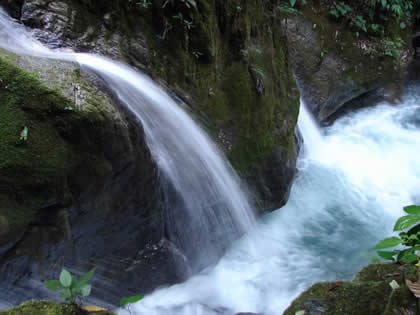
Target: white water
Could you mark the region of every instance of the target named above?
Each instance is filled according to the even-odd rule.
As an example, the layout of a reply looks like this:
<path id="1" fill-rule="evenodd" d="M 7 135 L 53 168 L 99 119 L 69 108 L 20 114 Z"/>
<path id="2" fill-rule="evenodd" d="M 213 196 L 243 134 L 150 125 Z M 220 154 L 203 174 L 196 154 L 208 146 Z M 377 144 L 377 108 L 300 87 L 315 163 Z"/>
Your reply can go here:
<path id="1" fill-rule="evenodd" d="M 194 315 L 205 314 L 234 314 L 238 312 L 253 312 L 269 315 L 281 314 L 298 294 L 315 282 L 328 280 L 349 279 L 365 264 L 369 262 L 362 254 L 370 252 L 378 240 L 391 234 L 393 224 L 402 211 L 402 206 L 420 201 L 419 189 L 420 183 L 420 130 L 416 128 L 413 118 L 420 113 L 420 97 L 411 88 L 399 106 L 379 105 L 339 120 L 332 127 L 322 130 L 323 136 L 303 108 L 298 124 L 305 142 L 298 164 L 299 173 L 293 185 L 290 198 L 286 206 L 264 217 L 258 229 L 237 242 L 216 267 L 190 279 L 185 283 L 157 291 L 132 307 L 135 314 L 153 315 L 174 314 Z"/>
<path id="2" fill-rule="evenodd" d="M 240 188 L 239 179 L 222 153 L 186 112 L 177 105 L 166 92 L 146 76 L 125 65 L 97 55 L 52 51 L 33 39 L 22 26 L 13 23 L 4 12 L 0 10 L 0 47 L 21 54 L 65 60 L 77 62 L 100 76 L 112 92 L 136 117 L 141 123 L 145 132 L 147 144 L 158 167 L 166 201 L 167 229 L 172 241 L 182 248 L 189 260 L 189 267 L 193 270 L 197 270 L 215 261 L 232 241 L 245 231 L 251 229 L 254 223 L 253 209 L 247 196 Z"/>
<path id="3" fill-rule="evenodd" d="M 420 201 L 418 189 L 420 182 L 420 132 L 414 119 L 420 112 L 419 97 L 414 89 L 409 91 L 399 106 L 378 105 L 339 120 L 332 127 L 322 130 L 322 135 L 307 113 L 302 108 L 299 125 L 305 144 L 298 162 L 299 173 L 293 185 L 289 201 L 285 207 L 265 216 L 258 226 L 235 244 L 214 268 L 208 269 L 184 283 L 157 291 L 131 307 L 133 314 L 153 315 L 168 314 L 192 315 L 231 314 L 238 312 L 255 312 L 271 315 L 281 314 L 296 295 L 316 281 L 349 278 L 364 264 L 369 262 L 359 255 L 368 252 L 378 240 L 390 234 L 394 220 L 401 214 L 402 206 Z"/>

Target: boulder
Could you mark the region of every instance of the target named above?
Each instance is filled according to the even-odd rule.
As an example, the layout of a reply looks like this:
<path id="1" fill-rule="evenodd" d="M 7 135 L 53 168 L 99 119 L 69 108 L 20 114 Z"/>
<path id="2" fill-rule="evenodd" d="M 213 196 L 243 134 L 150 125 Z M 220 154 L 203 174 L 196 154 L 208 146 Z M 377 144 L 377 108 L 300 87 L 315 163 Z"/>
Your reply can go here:
<path id="1" fill-rule="evenodd" d="M 15 304 L 34 297 L 44 298 L 50 295 L 39 282 L 48 279 L 56 279 L 62 266 L 82 272 L 97 266 L 97 276 L 102 284 L 101 289 L 93 292 L 96 297 L 106 296 L 110 304 L 117 304 L 121 297 L 149 291 L 159 285 L 180 281 L 175 265 L 180 254 L 174 254 L 173 246 L 164 239 L 164 225 L 159 186 L 156 166 L 145 143 L 143 132 L 137 121 L 101 89 L 100 81 L 74 64 L 59 61 L 19 56 L 0 51 L 0 181 L 0 272 L 2 300 Z"/>
<path id="2" fill-rule="evenodd" d="M 356 275 L 355 279 L 351 282 L 316 283 L 293 301 L 291 305 L 284 313 L 286 315 L 294 315 L 299 311 L 304 311 L 304 315 L 325 315 L 340 314 L 357 315 L 361 314 L 378 315 L 394 315 L 418 314 L 416 298 L 409 290 L 405 284 L 405 279 L 417 280 L 416 267 L 412 265 L 402 266 L 390 263 L 388 264 L 380 264 L 370 265 L 364 268 Z M 391 281 L 396 281 L 400 288 L 393 289 L 390 285 Z"/>

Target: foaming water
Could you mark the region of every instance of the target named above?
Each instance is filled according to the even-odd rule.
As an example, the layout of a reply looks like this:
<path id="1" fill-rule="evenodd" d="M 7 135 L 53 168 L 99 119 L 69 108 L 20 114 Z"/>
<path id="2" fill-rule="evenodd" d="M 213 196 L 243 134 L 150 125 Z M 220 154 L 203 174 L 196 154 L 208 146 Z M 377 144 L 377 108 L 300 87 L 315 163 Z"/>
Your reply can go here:
<path id="1" fill-rule="evenodd" d="M 304 141 L 303 146 L 304 153 L 307 157 L 309 155 L 313 156 L 319 154 L 323 149 L 323 143 L 322 134 L 320 129 L 311 113 L 310 113 L 302 98 L 299 103 L 301 103 L 299 116 L 298 119 L 298 124 L 300 133 Z"/>
<path id="2" fill-rule="evenodd" d="M 231 242 L 254 225 L 254 219 L 252 206 L 246 194 L 242 191 L 238 177 L 222 153 L 198 125 L 165 91 L 146 76 L 121 63 L 95 55 L 50 50 L 32 38 L 23 27 L 14 23 L 4 12 L 0 10 L 0 47 L 21 54 L 72 61 L 76 62 L 94 72 L 102 78 L 110 90 L 119 101 L 136 116 L 144 130 L 147 144 L 157 165 L 166 201 L 167 229 L 172 241 L 182 248 L 188 259 L 189 266 L 194 272 L 217 260 Z"/>
<path id="3" fill-rule="evenodd" d="M 258 227 L 236 242 L 216 266 L 205 270 L 184 283 L 158 290 L 130 308 L 133 314 L 154 315 L 169 314 L 192 315 L 233 314 L 237 312 L 254 312 L 269 315 L 281 314 L 293 299 L 303 290 L 315 282 L 322 280 L 349 279 L 367 262 L 360 254 L 369 252 L 377 241 L 391 233 L 393 223 L 404 205 L 419 202 L 420 161 L 417 157 L 420 152 L 420 127 L 418 95 L 413 88 L 407 92 L 402 103 L 396 107 L 383 104 L 358 112 L 339 120 L 332 126 L 320 132 L 303 107 L 298 124 L 306 145 L 298 161 L 299 173 L 294 182 L 289 200 L 286 206 L 263 217 Z M 139 118 L 145 127 L 149 145 L 163 175 L 181 195 L 187 195 L 197 188 L 200 196 L 204 192 L 212 197 L 203 196 L 207 209 L 224 209 L 239 201 L 239 209 L 249 209 L 244 195 L 239 192 L 237 179 L 211 142 L 203 143 L 207 138 L 202 132 L 195 134 L 195 129 L 188 129 L 190 134 L 182 134 L 189 147 L 194 146 L 207 155 L 214 153 L 218 158 L 211 158 L 217 176 L 209 175 L 204 171 L 208 157 L 202 159 L 200 153 L 178 151 L 174 146 L 181 138 L 173 134 L 193 122 L 168 96 L 146 78 L 123 65 L 90 55 L 82 54 L 62 54 L 42 51 L 38 54 L 52 58 L 73 59 L 91 68 L 106 80 L 123 103 L 136 112 L 139 106 L 144 113 Z M 207 224 L 221 222 L 228 229 L 238 217 L 239 226 L 246 226 L 253 216 L 229 213 L 227 222 L 219 218 L 191 221 L 209 232 Z M 208 188 L 208 176 L 231 195 L 230 202 L 214 199 L 220 192 Z M 22 43 L 9 42 L 5 47 L 23 53 L 29 49 L 33 55 L 32 44 L 28 46 L 25 39 Z M 188 172 L 174 169 L 178 155 L 188 160 Z M 199 181 L 193 185 L 186 183 L 193 168 L 199 168 Z M 191 203 L 184 200 L 186 207 L 203 201 L 193 197 Z M 173 128 L 171 134 L 163 134 L 162 126 Z M 161 141 L 165 144 L 162 151 L 152 143 Z M 5 43 L 4 36 L 4 26 L 0 31 L 0 43 Z M 201 246 L 201 239 L 194 234 L 197 246 Z M 145 90 L 140 96 L 132 90 Z M 217 178 L 228 173 L 229 179 Z M 149 131 L 159 129 L 152 136 Z"/>
<path id="4" fill-rule="evenodd" d="M 393 106 L 383 104 L 358 112 L 339 120 L 331 127 L 323 130 L 324 136 L 320 134 L 317 126 L 307 116 L 299 119 L 299 126 L 305 142 L 305 148 L 302 152 L 298 162 L 299 173 L 294 182 L 288 203 L 282 208 L 263 217 L 258 229 L 249 233 L 235 244 L 215 268 L 202 273 L 182 284 L 159 290 L 132 307 L 134 314 L 154 315 L 173 314 L 195 315 L 204 314 L 234 314 L 238 312 L 253 312 L 268 315 L 281 314 L 298 294 L 315 282 L 350 278 L 365 264 L 369 262 L 362 254 L 371 252 L 377 241 L 391 234 L 393 224 L 402 211 L 402 207 L 419 201 L 420 161 L 417 157 L 420 153 L 420 119 L 416 119 L 420 112 L 420 104 L 414 89 L 409 89 L 401 105 Z M 316 145 L 316 155 L 310 150 Z M 302 108 L 300 114 L 308 115 Z"/>

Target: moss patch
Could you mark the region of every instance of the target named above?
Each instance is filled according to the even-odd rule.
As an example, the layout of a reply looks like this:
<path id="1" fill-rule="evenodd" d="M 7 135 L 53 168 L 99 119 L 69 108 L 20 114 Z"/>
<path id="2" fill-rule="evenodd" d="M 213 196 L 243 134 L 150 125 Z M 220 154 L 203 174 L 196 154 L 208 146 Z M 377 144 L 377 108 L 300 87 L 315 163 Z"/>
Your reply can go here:
<path id="1" fill-rule="evenodd" d="M 6 310 L 0 311 L 0 315 L 57 315 L 85 315 L 89 314 L 102 315 L 116 315 L 112 312 L 103 311 L 91 313 L 86 312 L 80 309 L 75 305 L 56 303 L 44 301 L 29 301 L 24 303 L 19 306 Z"/>
<path id="2" fill-rule="evenodd" d="M 317 283 L 300 295 L 284 313 L 286 315 L 293 315 L 300 310 L 304 310 L 309 314 L 316 309 L 327 315 L 340 315 L 338 314 L 359 315 L 363 310 L 363 314 L 376 315 L 400 314 L 404 314 L 403 310 L 416 310 L 416 299 L 405 285 L 404 279 L 409 278 L 413 280 L 417 280 L 416 269 L 414 266 L 402 266 L 395 264 L 377 264 L 364 267 L 352 282 L 336 283 Z M 394 280 L 400 285 L 399 289 L 393 290 L 388 283 Z"/>
<path id="3" fill-rule="evenodd" d="M 85 110 L 76 110 L 75 104 L 60 93 L 58 89 L 51 89 L 42 84 L 35 74 L 22 70 L 13 63 L 17 61 L 11 56 L 0 57 L 0 214 L 1 218 L 0 231 L 0 247 L 17 238 L 31 221 L 36 213 L 45 207 L 54 206 L 65 207 L 73 202 L 73 193 L 69 187 L 69 177 L 75 174 L 82 165 L 88 169 L 87 176 L 93 177 L 103 175 L 110 167 L 98 146 L 93 140 L 105 122 L 107 115 L 101 107 L 94 102 Z M 27 129 L 27 138 L 22 140 L 21 135 L 23 129 Z"/>
<path id="4" fill-rule="evenodd" d="M 153 74 L 165 80 L 180 95 L 184 95 L 195 112 L 204 119 L 205 123 L 213 137 L 219 140 L 235 168 L 244 173 L 249 171 L 280 146 L 287 147 L 294 146 L 293 134 L 299 107 L 298 93 L 289 62 L 286 42 L 282 31 L 280 19 L 273 17 L 272 12 L 276 7 L 269 1 L 256 2 L 206 1 L 197 1 L 197 9 L 185 10 L 182 4 L 162 7 L 164 1 L 154 1 L 152 14 L 146 18 L 154 18 L 150 22 L 153 28 L 148 29 Z M 189 29 L 171 18 L 179 12 L 193 21 L 194 27 Z M 164 39 L 157 39 L 156 34 L 163 34 L 165 23 L 170 23 L 171 27 Z"/>

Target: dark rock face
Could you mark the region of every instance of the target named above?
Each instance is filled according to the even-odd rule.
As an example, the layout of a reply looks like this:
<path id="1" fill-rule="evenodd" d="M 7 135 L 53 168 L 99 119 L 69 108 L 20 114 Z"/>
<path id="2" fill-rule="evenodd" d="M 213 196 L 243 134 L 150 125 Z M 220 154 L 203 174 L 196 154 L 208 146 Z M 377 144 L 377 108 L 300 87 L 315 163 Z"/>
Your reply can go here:
<path id="1" fill-rule="evenodd" d="M 68 47 L 80 51 L 97 53 L 109 56 L 113 58 L 127 61 L 143 69 L 150 61 L 144 36 L 138 27 L 134 26 L 129 35 L 122 29 L 130 26 L 133 18 L 129 18 L 129 13 L 132 8 L 128 1 L 123 2 L 127 5 L 119 4 L 120 1 L 104 1 L 92 4 L 86 1 L 59 1 L 43 0 L 37 1 L 28 0 L 24 1 L 8 1 L 4 4 L 10 13 L 24 24 L 32 28 L 36 37 L 51 48 L 57 48 Z M 117 22 L 119 18 L 121 22 Z"/>
<path id="2" fill-rule="evenodd" d="M 380 92 L 382 87 L 399 78 L 402 72 L 402 66 L 407 63 L 407 59 L 396 60 L 391 57 L 387 57 L 380 53 L 371 53 L 372 46 L 380 44 L 380 39 L 376 42 L 357 39 L 349 29 L 340 28 L 339 25 L 328 19 L 328 13 L 322 5 L 313 4 L 303 7 L 303 15 L 290 18 L 284 25 L 287 30 L 290 57 L 292 61 L 295 74 L 301 88 L 302 96 L 307 105 L 317 117 L 320 122 L 326 120 L 345 104 L 359 96 L 372 91 Z M 407 32 L 400 31 L 401 38 L 409 40 Z"/>
<path id="3" fill-rule="evenodd" d="M 63 265 L 76 272 L 86 271 L 96 265 L 96 288 L 93 292 L 93 299 L 102 298 L 117 306 L 121 297 L 150 291 L 157 286 L 178 281 L 181 273 L 174 266 L 182 265 L 182 257 L 164 237 L 164 223 L 156 168 L 144 140 L 143 131 L 136 120 L 127 113 L 112 104 L 112 100 L 92 83 L 92 75 L 86 75 L 77 66 L 61 62 L 27 57 L 19 57 L 0 51 L 0 112 L 0 131 L 2 135 L 0 161 L 0 245 L 3 249 L 0 259 L 0 304 L 4 302 L 15 304 L 27 299 L 51 297 L 40 282 L 47 279 L 56 279 Z M 39 78 L 60 91 L 52 90 L 26 72 L 20 69 L 17 65 L 37 72 Z M 28 126 L 28 140 L 19 140 L 19 133 L 23 126 Z"/>
<path id="4" fill-rule="evenodd" d="M 187 10 L 184 4 L 167 4 L 163 1 L 155 1 L 147 8 L 130 1 L 102 1 L 98 3 L 76 0 L 68 1 L 26 1 L 22 5 L 20 20 L 32 29 L 37 37 L 51 47 L 71 47 L 77 50 L 103 54 L 129 63 L 147 72 L 164 83 L 189 105 L 198 118 L 203 120 L 205 125 L 224 149 L 236 169 L 240 171 L 257 193 L 256 199 L 263 205 L 265 210 L 273 210 L 284 204 L 294 172 L 297 153 L 295 149 L 294 130 L 299 109 L 298 95 L 287 54 L 287 48 L 280 23 L 269 17 L 275 6 L 267 1 L 267 6 L 258 6 L 250 3 L 240 7 L 219 0 L 214 2 L 200 1 L 197 9 Z M 180 12 L 194 20 L 194 27 L 188 29 L 172 17 Z"/>
<path id="5" fill-rule="evenodd" d="M 412 44 L 414 51 L 414 56 L 415 58 L 419 58 L 420 56 L 420 33 L 418 32 L 419 33 L 415 33 L 412 38 Z"/>

